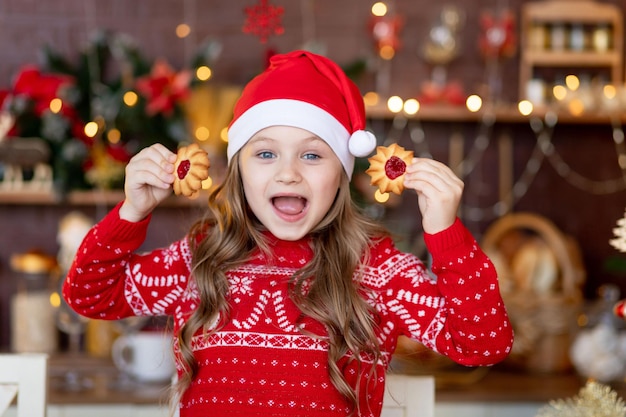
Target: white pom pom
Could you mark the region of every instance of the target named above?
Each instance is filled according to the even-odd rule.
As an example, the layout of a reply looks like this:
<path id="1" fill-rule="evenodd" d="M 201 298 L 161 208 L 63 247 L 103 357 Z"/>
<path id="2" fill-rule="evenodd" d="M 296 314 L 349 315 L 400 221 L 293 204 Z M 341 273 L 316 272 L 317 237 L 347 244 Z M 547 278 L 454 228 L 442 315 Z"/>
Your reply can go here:
<path id="1" fill-rule="evenodd" d="M 348 144 L 350 153 L 356 157 L 363 157 L 367 156 L 375 150 L 377 143 L 375 136 L 371 132 L 363 130 L 358 130 L 353 133 L 350 138 Z"/>

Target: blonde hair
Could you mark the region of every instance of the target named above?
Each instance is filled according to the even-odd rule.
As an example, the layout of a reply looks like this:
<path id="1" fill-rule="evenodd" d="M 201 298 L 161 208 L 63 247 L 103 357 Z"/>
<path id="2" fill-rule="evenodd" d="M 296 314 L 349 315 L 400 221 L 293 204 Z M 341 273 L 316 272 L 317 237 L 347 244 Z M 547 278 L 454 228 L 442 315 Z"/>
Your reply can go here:
<path id="1" fill-rule="evenodd" d="M 381 354 L 376 334 L 375 317 L 371 308 L 364 299 L 359 277 L 354 275 L 373 241 L 388 234 L 381 226 L 365 217 L 352 202 L 348 177 L 344 174 L 339 191 L 328 213 L 310 234 L 314 255 L 310 262 L 290 278 L 290 296 L 304 316 L 315 319 L 324 325 L 328 333 L 328 364 L 331 381 L 339 392 L 347 399 L 354 409 L 358 409 L 359 388 L 350 386 L 337 362 L 347 354 L 351 355 L 349 362 L 356 361 L 361 375 L 367 374 L 371 378 Z M 240 174 L 238 157 L 231 159 L 226 180 L 210 194 L 208 215 L 193 226 L 189 237 L 193 252 L 192 270 L 199 292 L 199 305 L 178 333 L 179 362 L 185 371 L 175 387 L 173 407 L 198 372 L 198 366 L 191 348 L 191 338 L 202 328 L 205 335 L 218 330 L 228 320 L 229 312 L 228 298 L 229 288 L 226 272 L 248 260 L 258 248 L 271 258 L 271 251 L 264 239 L 262 225 L 247 207 Z M 363 357 L 373 361 L 368 371 L 362 362 Z M 208 330 L 207 325 L 218 319 L 218 325 Z"/>

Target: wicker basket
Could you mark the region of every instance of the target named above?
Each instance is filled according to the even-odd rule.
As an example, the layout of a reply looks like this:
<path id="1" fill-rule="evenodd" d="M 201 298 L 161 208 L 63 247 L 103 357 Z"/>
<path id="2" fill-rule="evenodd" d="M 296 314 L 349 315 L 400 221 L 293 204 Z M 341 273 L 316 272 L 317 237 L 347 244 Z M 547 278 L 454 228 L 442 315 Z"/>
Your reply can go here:
<path id="1" fill-rule="evenodd" d="M 498 271 L 501 292 L 515 332 L 513 350 L 506 362 L 530 371 L 555 372 L 570 370 L 569 349 L 576 325 L 576 317 L 583 304 L 582 287 L 586 277 L 579 248 L 575 241 L 561 233 L 549 220 L 533 213 L 513 213 L 500 218 L 489 227 L 484 236 L 481 246 L 492 260 Z"/>

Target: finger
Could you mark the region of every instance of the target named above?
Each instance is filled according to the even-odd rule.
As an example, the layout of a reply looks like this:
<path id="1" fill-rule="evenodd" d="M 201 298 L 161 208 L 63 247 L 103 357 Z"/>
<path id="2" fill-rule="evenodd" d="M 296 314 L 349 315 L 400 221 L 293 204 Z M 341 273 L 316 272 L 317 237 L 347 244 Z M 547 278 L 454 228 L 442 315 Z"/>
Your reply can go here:
<path id="1" fill-rule="evenodd" d="M 160 144 L 155 144 L 147 148 L 142 149 L 136 156 L 134 159 L 137 161 L 147 160 L 151 160 L 158 164 L 161 168 L 169 172 L 173 172 L 174 168 L 174 164 L 176 160 L 176 155 L 170 151 L 164 146 Z"/>
<path id="2" fill-rule="evenodd" d="M 150 186 L 163 189 L 166 189 L 171 187 L 174 180 L 173 176 L 170 174 L 162 174 L 160 175 L 152 170 L 140 170 L 135 172 L 135 184 L 138 189 L 144 186 Z"/>
<path id="3" fill-rule="evenodd" d="M 456 188 L 463 188 L 463 183 L 452 171 L 449 167 L 437 161 L 421 158 L 416 158 L 413 163 L 407 169 L 405 175 L 405 181 L 415 181 L 420 180 L 425 181 L 429 181 L 438 186 L 442 191 L 449 186 Z"/>
<path id="4" fill-rule="evenodd" d="M 166 188 L 170 187 L 174 180 L 173 167 L 172 165 L 171 169 L 167 169 L 170 164 L 168 162 L 164 168 L 164 160 L 156 160 L 149 158 L 141 158 L 130 163 L 127 167 L 127 178 L 132 182 L 138 185 L 145 184 L 153 185 L 162 188 Z"/>
<path id="5" fill-rule="evenodd" d="M 162 158 L 171 163 L 175 162 L 176 158 L 176 153 L 171 152 L 170 150 L 161 144 L 157 143 L 147 148 L 155 151 L 159 154 L 160 154 Z"/>
<path id="6" fill-rule="evenodd" d="M 462 193 L 463 187 L 463 183 L 460 179 L 437 172 L 433 172 L 425 170 L 420 170 L 420 171 L 405 174 L 404 181 L 403 180 L 405 186 L 419 191 L 424 190 L 428 187 L 438 192 L 448 194 L 454 194 L 456 195 Z"/>
<path id="7" fill-rule="evenodd" d="M 460 181 L 457 175 L 446 165 L 438 161 L 432 159 L 424 158 L 414 158 L 413 163 L 408 166 L 406 170 L 408 174 L 409 174 L 421 171 L 425 171 L 435 173 L 442 176 L 442 177 L 454 182 Z"/>

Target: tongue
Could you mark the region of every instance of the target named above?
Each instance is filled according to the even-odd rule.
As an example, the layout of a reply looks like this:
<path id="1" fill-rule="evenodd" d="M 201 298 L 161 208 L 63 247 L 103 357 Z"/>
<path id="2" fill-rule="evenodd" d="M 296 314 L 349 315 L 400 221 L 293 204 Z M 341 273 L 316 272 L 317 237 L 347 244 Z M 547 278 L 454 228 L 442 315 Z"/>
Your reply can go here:
<path id="1" fill-rule="evenodd" d="M 275 197 L 274 200 L 274 206 L 280 211 L 286 214 L 297 214 L 301 212 L 304 208 L 304 200 L 300 198 L 296 197 Z"/>

